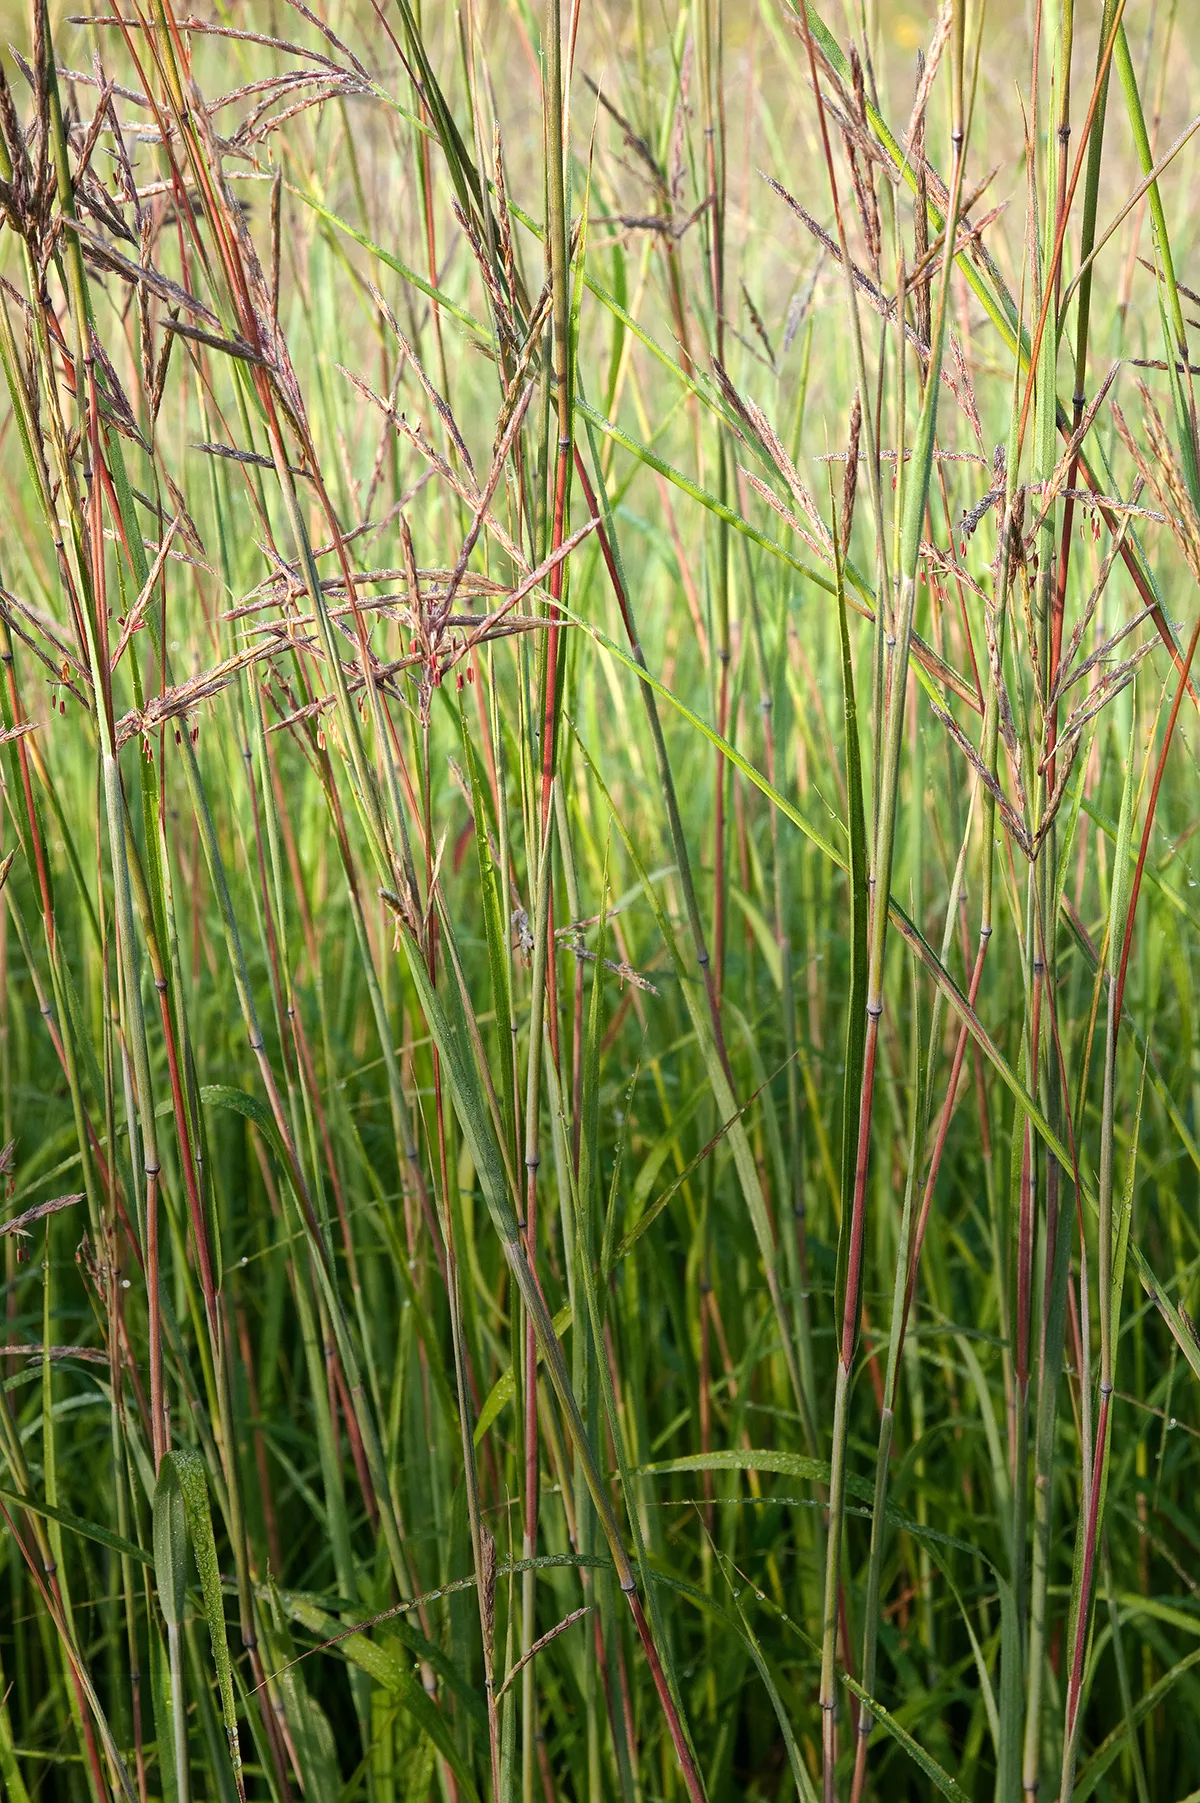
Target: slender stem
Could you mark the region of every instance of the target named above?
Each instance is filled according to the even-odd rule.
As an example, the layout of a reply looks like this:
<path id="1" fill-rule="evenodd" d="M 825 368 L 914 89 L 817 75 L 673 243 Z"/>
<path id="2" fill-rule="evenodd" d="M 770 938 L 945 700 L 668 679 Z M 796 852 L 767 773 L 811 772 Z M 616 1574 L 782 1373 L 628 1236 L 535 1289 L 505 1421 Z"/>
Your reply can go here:
<path id="1" fill-rule="evenodd" d="M 823 1784 L 826 1803 L 835 1803 L 837 1743 L 836 1641 L 844 1522 L 850 1377 L 859 1326 L 866 1223 L 866 1194 L 880 1022 L 884 1011 L 883 981 L 909 657 L 918 578 L 921 532 L 933 459 L 942 348 L 948 309 L 952 253 L 962 189 L 965 140 L 963 105 L 963 24 L 961 8 L 955 6 L 952 129 L 953 163 L 945 254 L 935 316 L 928 377 L 914 452 L 915 469 L 905 493 L 891 687 L 882 734 L 882 759 L 876 840 L 872 864 L 872 906 L 867 977 L 865 1043 L 842 1320 L 835 1323 L 838 1344 L 822 1633 L 820 1703 L 823 1713 Z"/>

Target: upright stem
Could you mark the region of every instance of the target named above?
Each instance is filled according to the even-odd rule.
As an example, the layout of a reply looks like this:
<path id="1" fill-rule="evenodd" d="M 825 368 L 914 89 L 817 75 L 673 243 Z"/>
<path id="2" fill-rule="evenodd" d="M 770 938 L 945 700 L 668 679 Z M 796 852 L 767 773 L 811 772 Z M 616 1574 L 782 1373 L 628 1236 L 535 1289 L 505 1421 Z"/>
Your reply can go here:
<path id="1" fill-rule="evenodd" d="M 963 60 L 964 23 L 961 4 L 955 4 L 953 26 L 952 172 L 943 262 L 927 380 L 910 475 L 904 495 L 891 688 L 882 734 L 882 757 L 877 828 L 872 867 L 872 903 L 867 980 L 865 1038 L 844 1297 L 838 1335 L 827 1552 L 824 1590 L 820 1703 L 823 1714 L 823 1778 L 825 1803 L 835 1803 L 837 1744 L 836 1645 L 845 1505 L 848 1408 L 852 1363 L 858 1335 L 866 1222 L 866 1193 L 880 1021 L 884 1008 L 883 986 L 901 749 L 906 709 L 908 665 L 920 561 L 920 540 L 933 461 L 940 373 L 964 163 Z"/>

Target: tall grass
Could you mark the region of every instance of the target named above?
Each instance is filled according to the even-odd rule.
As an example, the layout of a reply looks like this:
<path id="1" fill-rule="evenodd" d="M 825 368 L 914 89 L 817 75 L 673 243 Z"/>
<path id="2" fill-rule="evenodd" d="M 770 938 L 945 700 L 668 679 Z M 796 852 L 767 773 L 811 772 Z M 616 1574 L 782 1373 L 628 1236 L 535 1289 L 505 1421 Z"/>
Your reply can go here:
<path id="1" fill-rule="evenodd" d="M 0 1786 L 17 1803 L 609 1799 L 1184 1798 L 1200 1794 L 1196 1298 L 1200 1261 L 1195 718 L 1200 699 L 1200 447 L 1189 342 L 1196 67 L 1175 0 L 1033 1 L 1019 21 L 980 4 L 734 8 L 271 0 L 186 17 L 168 0 L 70 18 L 36 0 L 0 64 L 1 783 L 0 1020 L 5 1325 L 0 1357 Z"/>

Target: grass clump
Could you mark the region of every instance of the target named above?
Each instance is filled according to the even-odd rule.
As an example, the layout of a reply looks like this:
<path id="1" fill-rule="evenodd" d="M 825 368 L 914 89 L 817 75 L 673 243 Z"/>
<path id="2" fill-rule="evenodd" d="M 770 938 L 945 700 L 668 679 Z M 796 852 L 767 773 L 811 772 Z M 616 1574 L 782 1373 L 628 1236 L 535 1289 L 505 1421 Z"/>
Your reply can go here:
<path id="1" fill-rule="evenodd" d="M 927 20 L 899 7 L 602 8 L 285 1 L 187 16 L 165 0 L 74 20 L 34 0 L 0 75 L 0 432 L 1 1135 L 7 1188 L 0 1436 L 0 1782 L 15 1801 L 541 1799 L 1187 1798 L 1200 1783 L 1196 1582 L 1197 1177 L 1194 851 L 1200 488 L 1187 275 L 1195 70 L 1175 4 L 1035 4 L 1019 22 L 952 0 Z"/>

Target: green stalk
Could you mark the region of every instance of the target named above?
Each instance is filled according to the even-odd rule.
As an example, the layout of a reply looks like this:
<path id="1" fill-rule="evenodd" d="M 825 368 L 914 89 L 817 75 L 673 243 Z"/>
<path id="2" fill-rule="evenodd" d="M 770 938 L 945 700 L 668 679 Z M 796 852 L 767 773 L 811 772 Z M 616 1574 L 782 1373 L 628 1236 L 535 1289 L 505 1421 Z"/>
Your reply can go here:
<path id="1" fill-rule="evenodd" d="M 546 1023 L 547 973 L 554 818 L 552 809 L 545 816 L 535 892 L 535 914 L 524 1132 L 525 1212 L 523 1227 L 526 1258 L 536 1283 L 536 1239 L 538 1174 L 541 1161 L 540 1112 L 544 1027 Z M 535 1558 L 539 1496 L 537 1346 L 534 1317 L 527 1312 L 524 1377 L 524 1458 L 522 1559 L 530 1562 Z M 537 1723 L 532 1663 L 527 1659 L 535 1637 L 535 1573 L 530 1563 L 522 1579 L 521 1652 L 526 1661 L 522 1676 L 522 1784 L 525 1803 L 532 1803 L 534 1782 L 534 1751 Z"/>
<path id="2" fill-rule="evenodd" d="M 1070 1270 L 1071 1222 L 1061 1203 L 1063 1170 L 1056 1156 L 1045 1160 L 1045 1209 L 1042 1236 L 1044 1267 L 1034 1452 L 1034 1515 L 1029 1616 L 1029 1642 L 1022 1782 L 1028 1793 L 1037 1789 L 1041 1751 L 1041 1703 L 1045 1671 L 1056 1424 Z M 1061 1125 L 1063 1097 L 1053 1053 L 1057 999 L 1056 923 L 1058 916 L 1057 826 L 1052 819 L 1032 865 L 1030 875 L 1029 979 L 1032 997 L 1031 1070 L 1041 1079 L 1048 1119 L 1057 1133 Z M 1058 330 L 1054 294 L 1066 224 L 1066 155 L 1055 169 L 1052 204 L 1046 208 L 1046 245 L 1043 254 L 1035 249 L 1035 295 L 1039 308 L 1036 363 L 1030 378 L 1034 404 L 1033 480 L 1046 483 L 1055 467 L 1057 410 L 1056 373 Z M 1037 705 L 1041 728 L 1037 744 L 1053 746 L 1051 689 L 1054 647 L 1054 511 L 1045 510 L 1037 547 L 1038 563 L 1034 623 L 1041 687 Z M 1056 76 L 1065 117 L 1071 42 L 1070 5 L 1061 21 Z M 1040 825 L 1050 799 L 1049 767 L 1039 758 L 1031 818 Z M 1084 1444 L 1085 1491 L 1090 1478 L 1090 1445 Z M 1090 1438 L 1090 1422 L 1085 1415 L 1084 1439 Z"/>
<path id="3" fill-rule="evenodd" d="M 903 640 L 905 673 L 912 618 L 905 633 L 901 616 L 891 615 L 891 587 L 887 560 L 878 436 L 878 409 L 872 406 L 872 387 L 868 377 L 856 283 L 836 179 L 825 108 L 816 64 L 814 22 L 805 0 L 800 0 L 799 10 L 812 85 L 816 95 L 819 127 L 838 235 L 858 399 L 863 414 L 863 434 L 876 541 L 876 635 L 875 639 L 876 703 L 873 712 L 872 854 L 881 844 L 881 813 L 886 801 L 879 785 L 880 771 L 887 769 L 884 743 L 883 669 L 892 657 L 891 643 Z M 931 347 L 930 379 L 940 380 L 941 345 L 934 360 Z M 879 870 L 873 862 L 871 881 L 878 894 Z M 901 325 L 898 356 L 903 359 L 903 329 Z M 953 246 L 953 229 L 947 238 Z"/>
<path id="4" fill-rule="evenodd" d="M 880 1018 L 883 1012 L 883 980 L 909 655 L 920 561 L 920 540 L 932 470 L 941 369 L 965 150 L 965 126 L 963 102 L 964 21 L 961 7 L 956 5 L 953 24 L 952 167 L 947 238 L 937 302 L 927 382 L 914 446 L 913 469 L 905 490 L 893 661 L 893 689 L 880 738 L 883 765 L 878 777 L 878 824 L 872 866 L 872 901 L 862 1046 L 862 1071 L 852 1203 L 843 1220 L 845 1252 L 839 1251 L 841 1303 L 834 1408 L 827 1549 L 822 1624 L 820 1703 L 823 1714 L 823 1784 L 826 1803 L 835 1803 L 837 1744 L 836 1647 L 846 1496 L 849 1391 L 853 1358 L 858 1336 L 865 1235 L 866 1190 Z"/>
<path id="5" fill-rule="evenodd" d="M 1095 1450 L 1095 1468 L 1087 1495 L 1086 1525 L 1076 1611 L 1072 1629 L 1072 1667 L 1068 1694 L 1063 1763 L 1063 1795 L 1069 1795 L 1073 1785 L 1083 1681 L 1083 1659 L 1094 1569 L 1103 1521 L 1115 1363 L 1114 1308 L 1119 1308 L 1123 1257 L 1118 1280 L 1114 1280 L 1113 1153 L 1115 1069 L 1117 1039 L 1137 904 L 1165 765 L 1200 637 L 1200 619 L 1196 620 L 1156 764 L 1136 865 L 1127 898 L 1125 892 L 1129 856 L 1121 861 L 1121 879 L 1114 883 L 1109 935 L 1110 952 L 1098 1206 L 1101 1353 L 1100 1421 Z M 1120 834 L 1128 847 L 1133 758 L 1131 744 Z M 1135 1161 L 1131 1153 L 1129 1183 L 1131 1190 Z"/>

